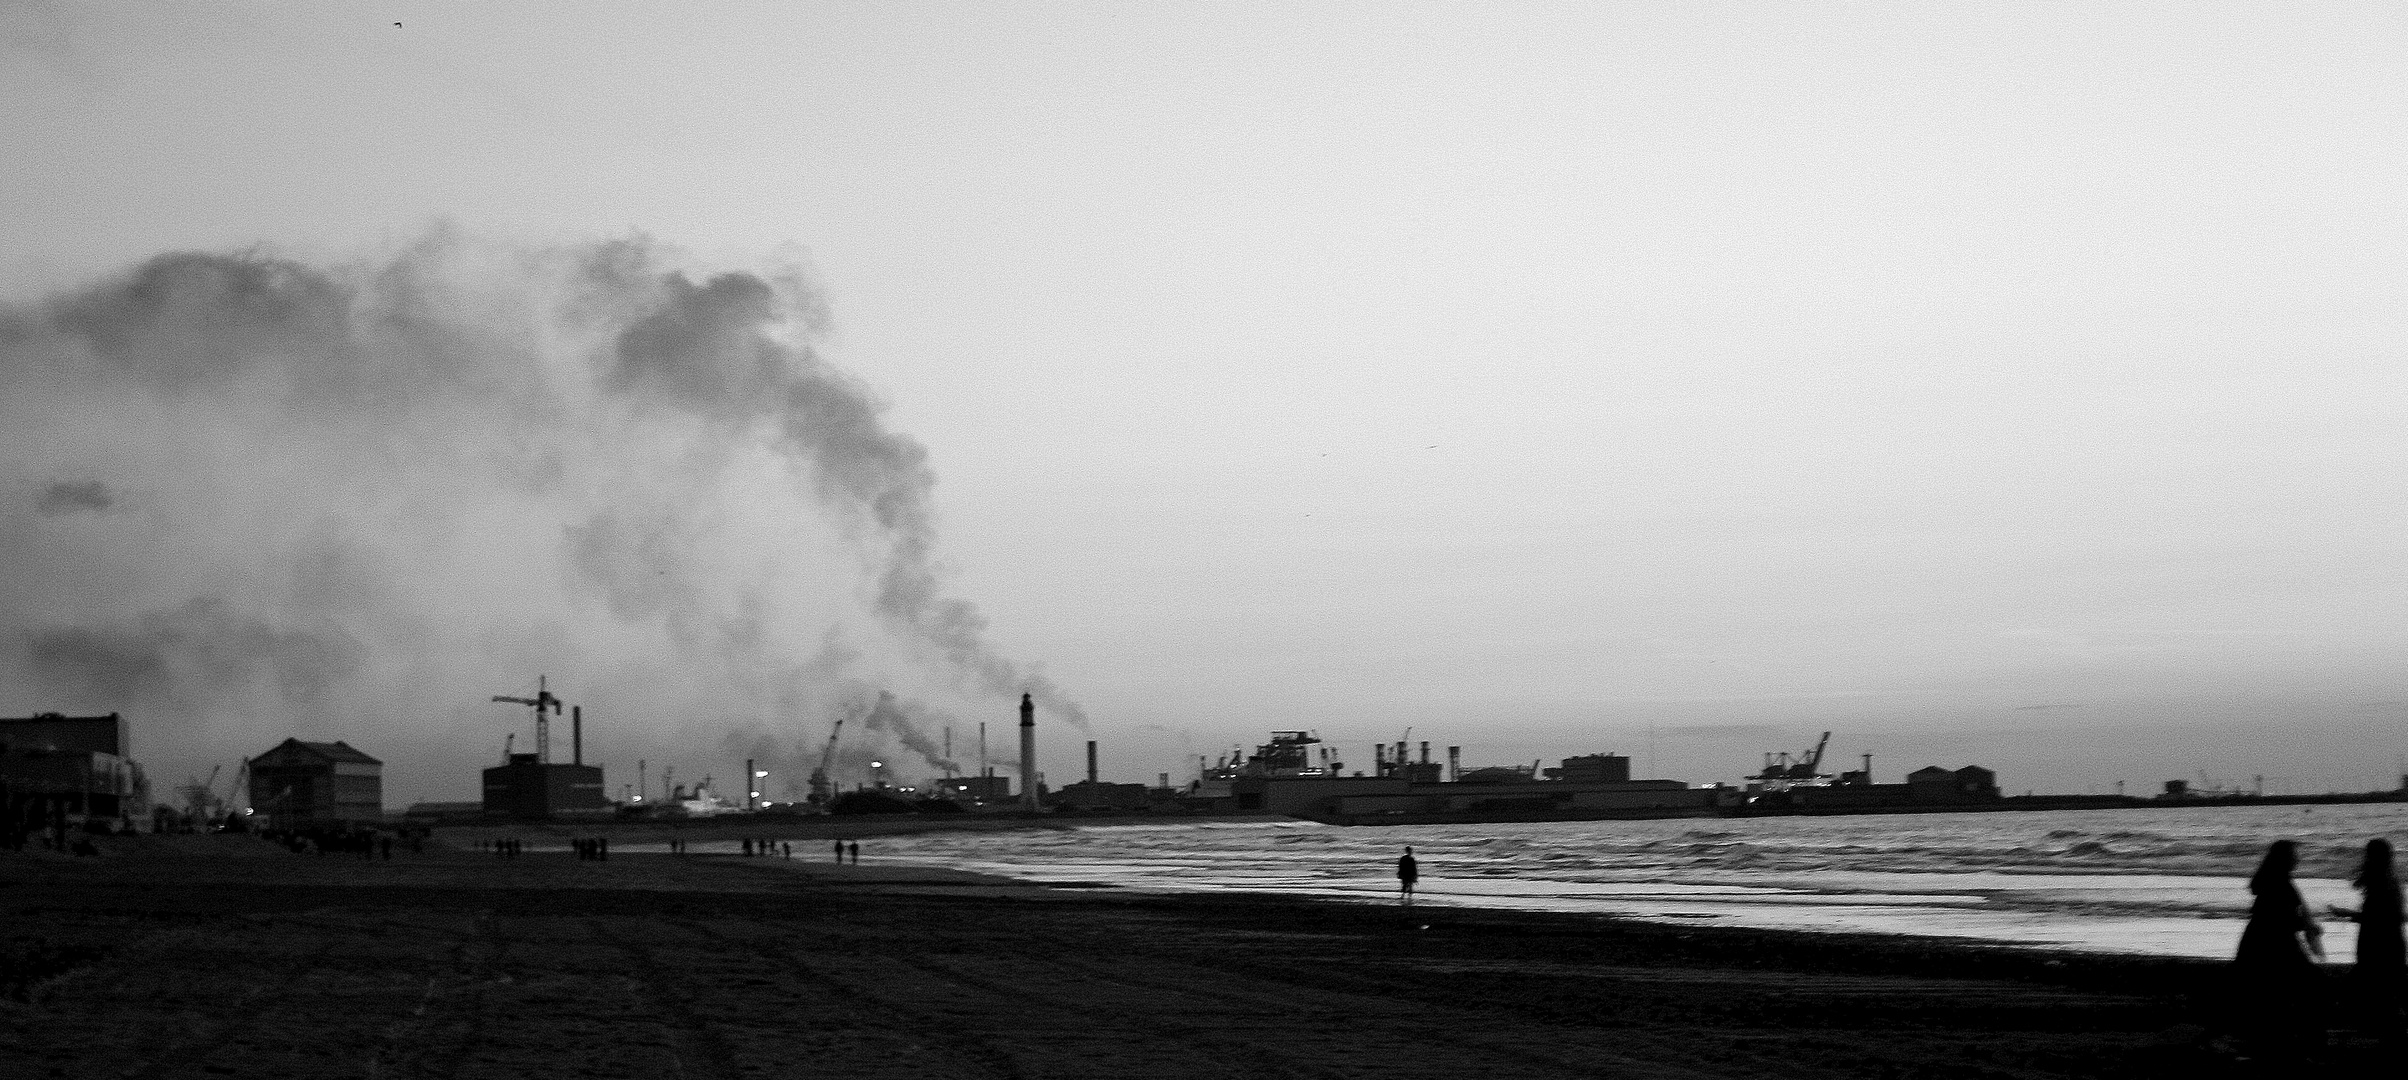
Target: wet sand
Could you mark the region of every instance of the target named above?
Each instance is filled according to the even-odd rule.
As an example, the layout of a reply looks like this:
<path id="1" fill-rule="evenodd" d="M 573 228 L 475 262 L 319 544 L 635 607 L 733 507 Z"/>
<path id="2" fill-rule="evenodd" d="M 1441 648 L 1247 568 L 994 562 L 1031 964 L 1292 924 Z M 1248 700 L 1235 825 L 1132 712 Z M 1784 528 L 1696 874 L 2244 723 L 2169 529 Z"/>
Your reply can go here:
<path id="1" fill-rule="evenodd" d="M 1918 940 L 1679 928 L 1526 912 L 1385 908 L 1237 896 L 1177 897 L 1045 888 L 952 871 L 779 859 L 621 855 L 601 864 L 552 853 L 505 861 L 469 852 L 398 853 L 392 862 L 291 855 L 244 838 L 119 839 L 100 860 L 0 854 L 0 1077 L 1380 1077 L 1993 1077 L 2250 1075 L 2199 1028 L 2200 1001 L 2219 964 L 1982 949 Z M 2373 1053 L 2345 1038 L 2329 1068 Z"/>

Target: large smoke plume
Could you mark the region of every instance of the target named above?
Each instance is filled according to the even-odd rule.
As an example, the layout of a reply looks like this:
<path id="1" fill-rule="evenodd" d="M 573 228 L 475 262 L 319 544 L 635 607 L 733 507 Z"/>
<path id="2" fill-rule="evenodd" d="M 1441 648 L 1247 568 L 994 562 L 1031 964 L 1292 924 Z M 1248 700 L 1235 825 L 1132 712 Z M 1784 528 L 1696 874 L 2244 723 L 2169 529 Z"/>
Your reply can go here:
<path id="1" fill-rule="evenodd" d="M 588 706 L 597 742 L 619 759 L 768 738 L 796 761 L 812 757 L 836 715 L 854 714 L 868 752 L 888 738 L 940 769 L 953 766 L 926 733 L 946 712 L 913 695 L 877 697 L 867 687 L 911 683 L 1000 715 L 1023 689 L 1074 725 L 1085 718 L 1055 684 L 1000 652 L 975 606 L 946 592 L 938 568 L 934 476 L 923 444 L 887 426 L 872 392 L 821 355 L 825 305 L 795 269 L 691 274 L 657 244 L 631 239 L 534 254 L 492 251 L 439 234 L 390 259 L 331 267 L 254 254 L 163 254 L 98 285 L 0 312 L 0 411 L 16 499 L 0 510 L 0 589 L 8 601 L 1 705 L 130 711 L 154 744 L 204 759 L 256 752 L 286 733 L 369 739 L 447 763 L 460 743 L 496 744 L 509 719 L 471 706 L 547 670 Z"/>

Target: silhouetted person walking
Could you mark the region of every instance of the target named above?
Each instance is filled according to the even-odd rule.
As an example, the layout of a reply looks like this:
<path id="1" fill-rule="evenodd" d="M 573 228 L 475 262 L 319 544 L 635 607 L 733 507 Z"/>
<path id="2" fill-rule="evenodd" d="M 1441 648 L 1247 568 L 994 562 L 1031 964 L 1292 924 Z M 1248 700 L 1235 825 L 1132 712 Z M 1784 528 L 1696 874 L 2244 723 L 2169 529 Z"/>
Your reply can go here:
<path id="1" fill-rule="evenodd" d="M 2355 910 L 2335 905 L 2330 909 L 2334 917 L 2351 920 L 2359 924 L 2355 961 L 2349 980 L 2350 994 L 2364 1028 L 2388 1042 L 2396 1042 L 2402 1035 L 2401 1012 L 2403 986 L 2408 984 L 2408 949 L 2403 946 L 2403 907 L 2401 887 L 2394 869 L 2392 847 L 2388 840 L 2379 838 L 2368 841 L 2360 868 L 2353 882 L 2363 896 L 2361 907 Z"/>
<path id="2" fill-rule="evenodd" d="M 844 862 L 845 856 L 845 843 L 841 839 L 834 842 L 834 850 L 835 860 L 840 864 Z"/>
<path id="3" fill-rule="evenodd" d="M 2237 1015 L 2242 1033 L 2263 1052 L 2286 1057 L 2302 1056 L 2322 1043 L 2323 974 L 2310 957 L 2322 958 L 2321 930 L 2311 918 L 2291 877 L 2297 860 L 2295 843 L 2285 839 L 2273 843 L 2248 884 L 2254 898 L 2248 922 L 2240 941 L 2233 969 Z"/>
<path id="4" fill-rule="evenodd" d="M 1398 861 L 1396 868 L 1396 875 L 1400 882 L 1402 901 L 1410 905 L 1413 897 L 1415 885 L 1418 878 L 1418 864 L 1409 845 Z"/>
<path id="5" fill-rule="evenodd" d="M 852 865 L 858 865 L 860 854 L 860 847 L 857 841 L 851 842 L 848 846 Z"/>

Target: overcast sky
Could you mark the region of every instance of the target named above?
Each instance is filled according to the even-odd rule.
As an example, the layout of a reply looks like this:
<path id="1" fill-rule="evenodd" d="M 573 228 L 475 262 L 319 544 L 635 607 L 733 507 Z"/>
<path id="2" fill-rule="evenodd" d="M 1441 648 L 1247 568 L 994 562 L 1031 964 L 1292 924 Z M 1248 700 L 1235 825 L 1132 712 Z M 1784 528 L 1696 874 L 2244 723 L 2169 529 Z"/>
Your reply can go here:
<path id="1" fill-rule="evenodd" d="M 1108 780 L 1192 775 L 1193 757 L 1311 727 L 1368 768 L 1371 742 L 1461 745 L 1469 764 L 1615 750 L 1688 781 L 1731 780 L 1824 730 L 1890 780 L 1923 763 L 1998 769 L 2002 785 L 2082 792 L 2200 776 L 2363 787 L 2408 751 L 2408 14 L 2395 4 L 0 4 L 0 295 L 23 311 L 48 311 L 163 251 L 290 258 L 306 266 L 383 266 L 432 236 L 489 251 L 555 251 L 646 236 L 691 275 L 800 266 L 825 320 L 814 351 L 886 405 L 883 424 L 925 446 L 946 595 L 977 605 L 984 646 L 1041 669 L 1093 719 L 1085 734 L 1048 718 L 1050 778 L 1075 778 L 1078 739 L 1101 741 Z M 457 581 L 533 581 L 531 595 L 609 514 L 610 476 L 508 520 L 516 539 L 381 547 L 356 495 L 247 467 L 257 433 L 156 441 L 205 411 L 213 424 L 281 424 L 224 397 L 59 389 L 35 448 L 21 395 L 0 518 L 16 634 L 36 650 L 64 628 L 156 627 L 206 594 L 260 627 L 317 627 L 373 654 L 329 688 L 127 711 L 174 780 L 292 735 L 346 739 L 387 759 L 388 802 L 475 797 L 474 770 L 520 717 L 484 701 L 543 670 L 595 711 L 614 794 L 636 759 L 733 770 L 721 727 L 815 758 L 821 715 L 777 715 L 785 688 L 734 700 L 610 690 L 672 612 L 613 595 L 521 626 L 477 606 L 555 602 Z M 779 472 L 775 446 L 645 505 L 727 524 L 686 569 L 724 610 L 776 613 L 753 648 L 792 658 L 837 642 L 873 657 L 895 625 L 869 614 L 842 511 Z M 409 584 L 376 617 L 129 572 L 200 549 L 263 550 L 258 518 L 194 508 L 273 502 Z M 0 711 L 113 707 L 95 687 L 11 666 Z M 938 671 L 917 692 L 957 721 L 1011 723 L 1013 697 Z M 412 499 L 502 532 L 503 495 L 412 472 Z M 483 660 L 412 668 L 409 625 L 480 624 Z M 452 414 L 445 440 L 501 438 L 503 415 Z M 558 420 L 561 443 L 633 456 L 619 437 Z M 124 506 L 69 514 L 78 483 Z"/>

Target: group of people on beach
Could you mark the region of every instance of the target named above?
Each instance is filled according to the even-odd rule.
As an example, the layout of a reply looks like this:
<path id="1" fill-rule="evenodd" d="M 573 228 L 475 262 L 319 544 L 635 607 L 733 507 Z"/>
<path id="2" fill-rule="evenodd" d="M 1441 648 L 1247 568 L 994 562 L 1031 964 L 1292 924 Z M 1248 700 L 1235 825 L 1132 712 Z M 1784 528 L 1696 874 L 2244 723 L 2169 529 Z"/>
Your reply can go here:
<path id="1" fill-rule="evenodd" d="M 2359 908 L 2329 907 L 2330 916 L 2358 924 L 2355 964 L 2340 988 L 2333 986 L 2318 963 L 2324 958 L 2321 929 L 2291 878 L 2298 861 L 2297 846 L 2290 840 L 2274 841 L 2248 883 L 2254 902 L 2235 957 L 2234 1031 L 2271 1056 L 2305 1056 L 2324 1042 L 2328 1016 L 2339 1004 L 2359 1028 L 2392 1043 L 2403 1038 L 2403 987 L 2408 984 L 2408 951 L 2403 944 L 2403 901 L 2388 839 L 2369 840 L 2353 882 L 2362 898 Z"/>

